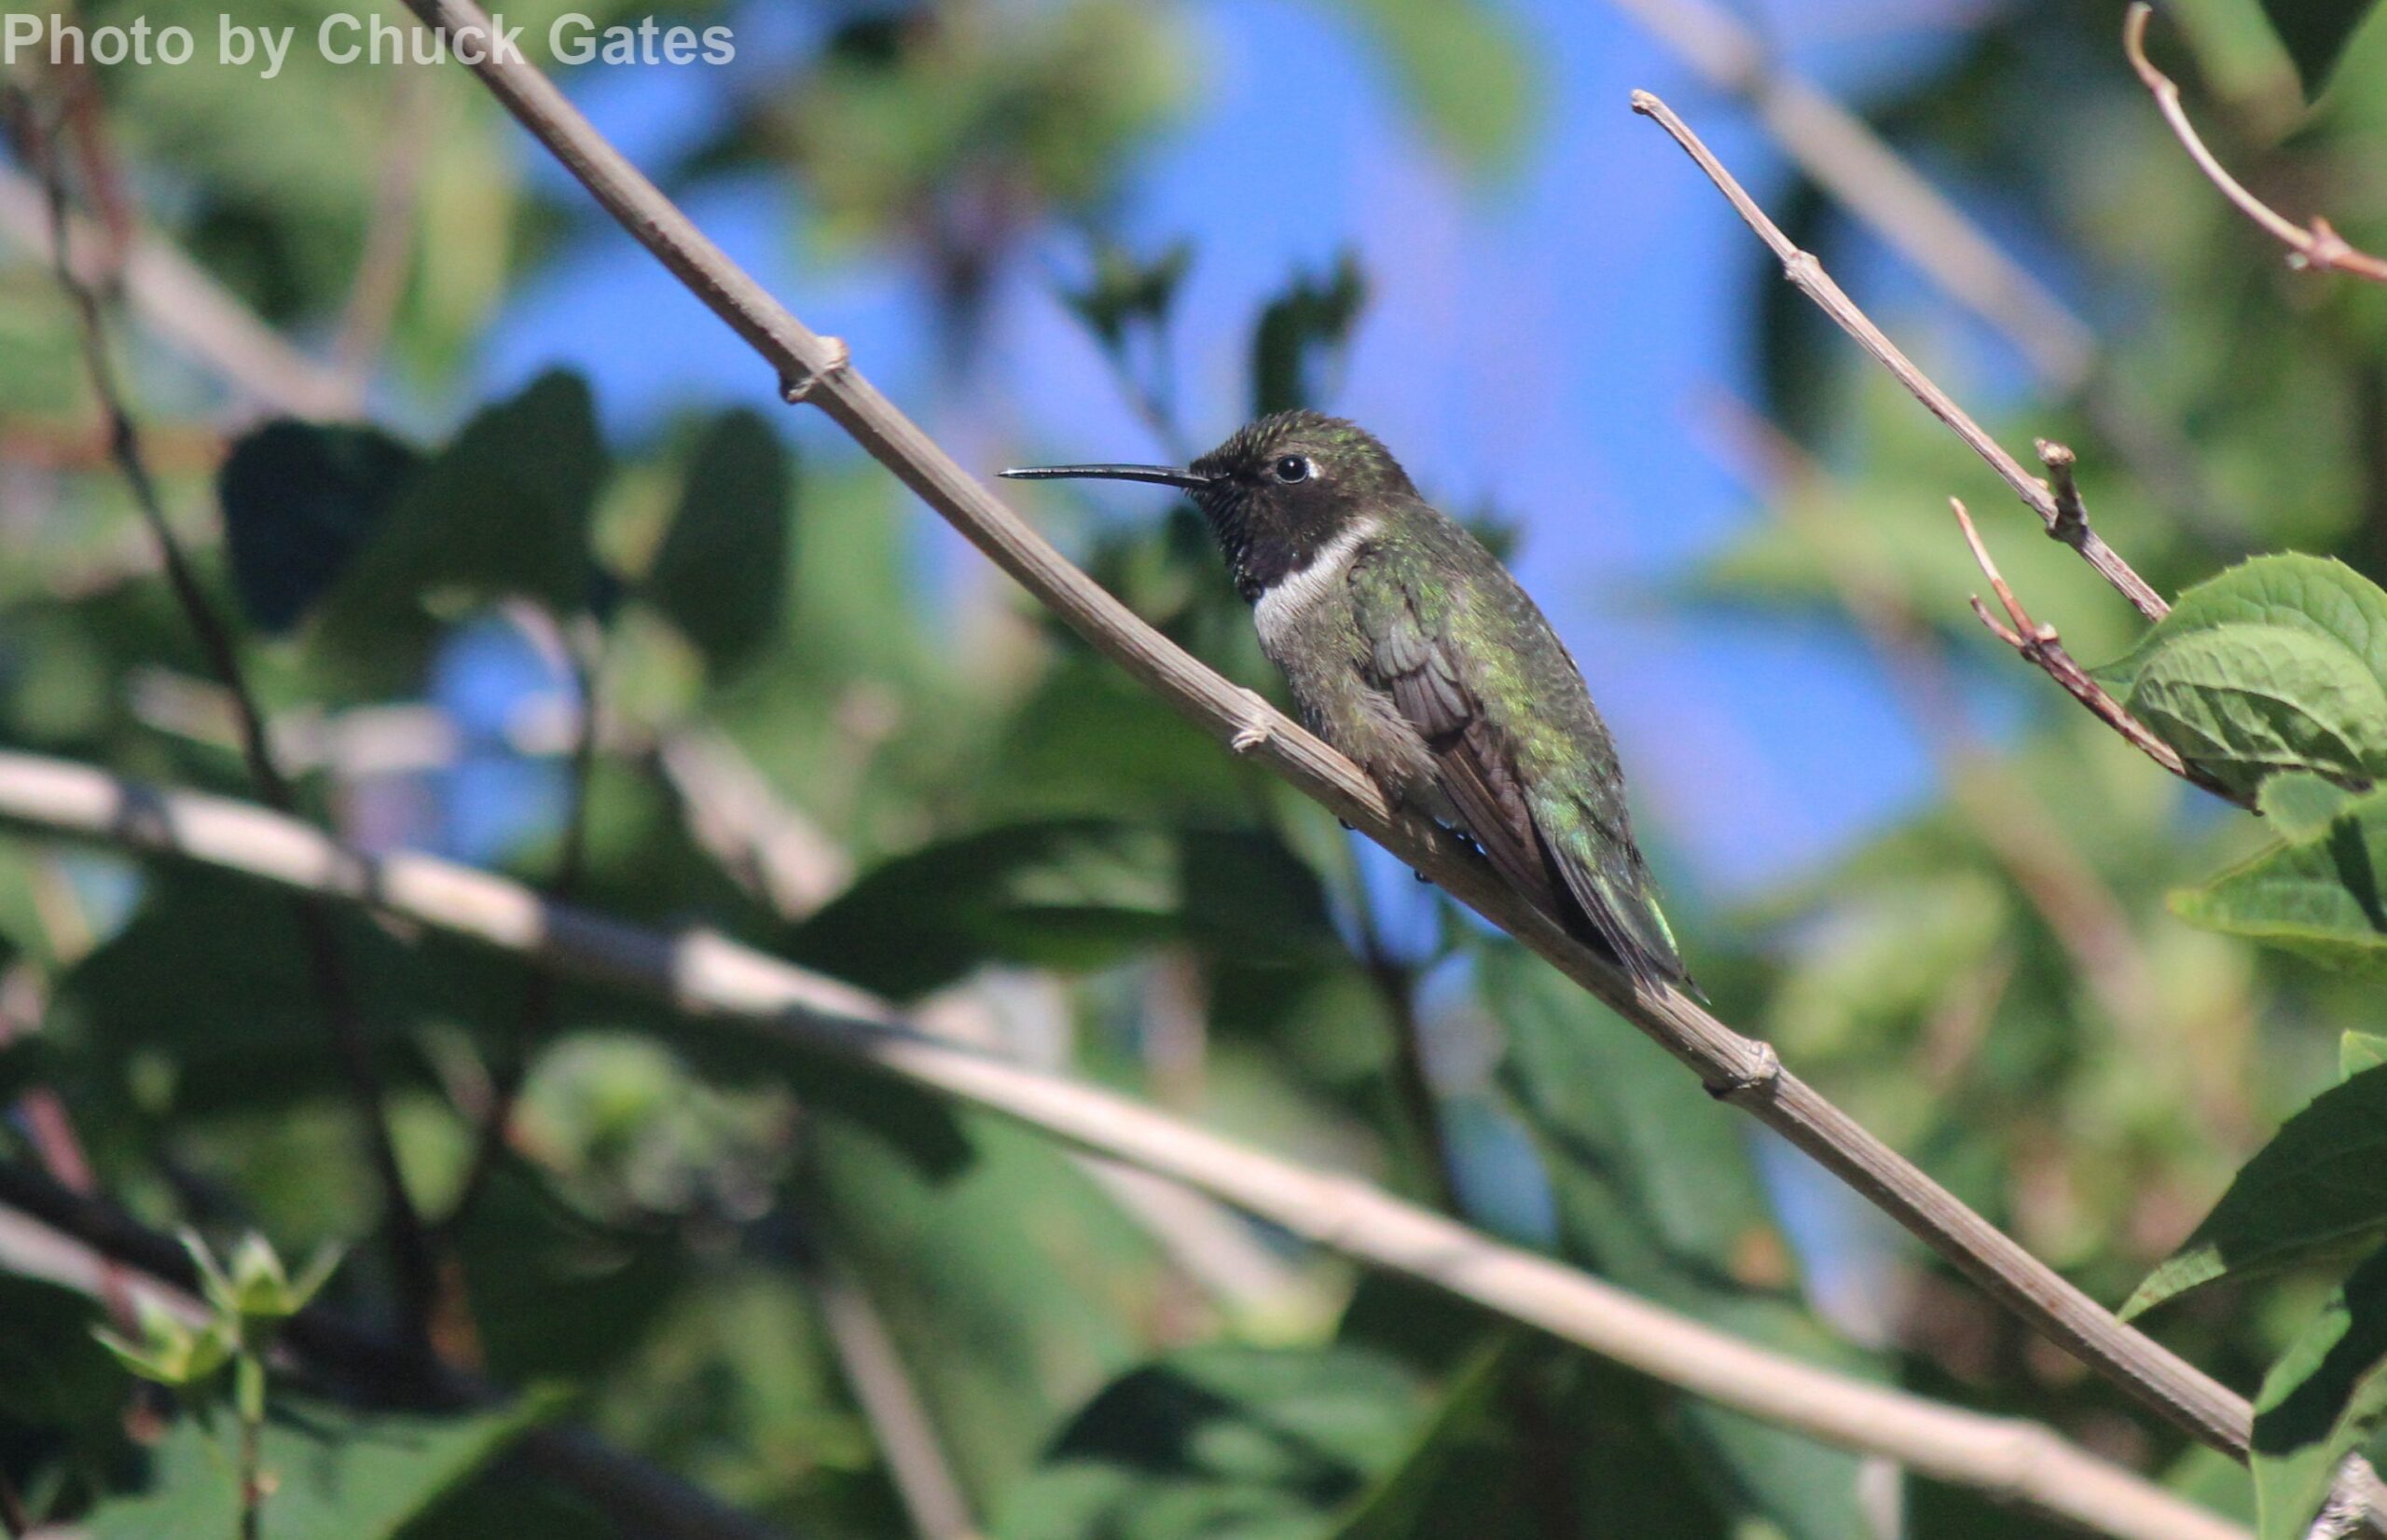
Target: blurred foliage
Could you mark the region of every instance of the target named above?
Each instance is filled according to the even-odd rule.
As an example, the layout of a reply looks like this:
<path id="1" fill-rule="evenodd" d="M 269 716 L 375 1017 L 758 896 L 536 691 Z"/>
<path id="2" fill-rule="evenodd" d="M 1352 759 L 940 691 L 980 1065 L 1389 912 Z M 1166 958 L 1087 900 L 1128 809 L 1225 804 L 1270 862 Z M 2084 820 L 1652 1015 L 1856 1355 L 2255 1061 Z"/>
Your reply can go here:
<path id="1" fill-rule="evenodd" d="M 1961 598 L 1980 578 L 1936 508 L 1996 495 L 1952 441 L 1826 327 L 1752 245 L 1745 321 L 1769 424 L 1791 436 L 1753 516 L 1663 597 L 1693 622 L 1724 610 L 1813 624 L 1868 649 L 1942 756 L 1941 788 L 1856 848 L 1729 913 L 1676 890 L 1669 908 L 1728 1018 L 2102 1299 L 2230 1382 L 2264 1385 L 2256 1479 L 2179 1440 L 1718 1110 L 1675 1064 L 1506 942 L 1485 939 L 1430 895 L 1399 916 L 1318 809 L 1218 749 L 1050 619 L 989 590 L 930 581 L 899 488 L 849 456 L 797 460 L 778 419 L 695 404 L 649 433 L 618 433 L 583 380 L 471 399 L 476 342 L 511 294 L 560 268 L 596 216 L 527 174 L 498 109 L 459 71 L 352 73 L 295 48 L 278 89 L 255 65 L 103 71 L 105 119 L 140 213 L 239 298 L 309 347 L 345 335 L 386 183 L 412 177 L 374 422 L 221 426 L 241 409 L 191 362 L 126 343 L 170 512 L 191 542 L 309 810 L 368 848 L 410 843 L 554 882 L 576 817 L 575 898 L 658 928 L 717 929 L 917 1005 L 923 1020 L 985 1046 L 1147 1096 L 1297 1157 L 1475 1217 L 1724 1329 L 1847 1372 L 2044 1422 L 2294 1533 L 2347 1450 L 2378 1446 L 2387 951 L 2387 294 L 2287 269 L 2185 160 L 2120 61 L 2114 7 L 1996 7 L 1870 116 L 1969 205 L 1998 210 L 2107 351 L 2077 400 L 1995 395 L 2008 442 L 2058 436 L 2079 449 L 2098 528 L 2179 599 L 2144 626 L 2055 543 L 1990 524 L 2000 561 L 2041 619 L 2190 758 L 2260 803 L 2259 820 L 2164 781 L 2138 756 L 1986 639 Z M 596 1433 L 791 1532 L 835 1537 L 901 1533 L 904 1513 L 826 1258 L 876 1312 L 974 1512 L 996 1536 L 1388 1540 L 1681 1534 L 1690 1540 L 1882 1533 L 1877 1489 L 1849 1457 L 1589 1360 L 1245 1224 L 1218 1231 L 1024 1132 L 788 1043 L 516 966 L 361 912 L 335 923 L 412 1197 L 445 1231 L 441 1341 L 516 1396 L 500 1409 L 435 1413 L 372 1371 L 277 1376 L 262 1389 L 268 1534 L 572 1536 L 618 1517 L 501 1457 L 566 1404 Z M 970 341 L 991 280 L 1059 242 L 1081 278 L 1058 295 L 1116 372 L 1127 406 L 1185 445 L 1172 338 L 1232 326 L 1245 375 L 1186 417 L 1331 403 L 1367 311 L 1367 251 L 1285 277 L 1253 312 L 1186 314 L 1203 254 L 1124 243 L 1147 159 L 1218 73 L 1285 62 L 1214 56 L 1197 7 L 839 3 L 807 12 L 659 159 L 675 191 L 737 174 L 784 178 L 799 240 L 931 285 L 951 342 Z M 62 1107 L 99 1182 L 158 1227 L 345 1248 L 333 1309 L 385 1325 L 396 1307 L 344 1074 L 286 904 L 251 885 L 30 835 L 0 841 L 0 1156 L 55 1161 Z M 162 782 L 248 791 L 220 692 L 103 463 L 64 305 L 38 263 L 0 267 L 0 739 Z M 0 1275 L 0 1470 L 27 1503 L 97 1534 L 231 1533 L 222 1407 L 169 1407 L 136 1392 L 90 1331 L 103 1306 Z M 2194 0 L 2155 34 L 2214 142 L 2253 186 L 2387 246 L 2387 32 L 2361 7 Z M 1463 174 L 1487 180 L 1538 147 L 1546 80 L 1529 22 L 1451 0 L 1337 0 L 1319 7 L 1383 64 L 1404 112 Z M 1240 682 L 1282 697 L 1193 510 L 1080 518 L 1083 491 L 1048 505 L 1091 572 L 1171 637 Z M 1899 1533 L 2035 1536 L 1981 1494 L 1908 1481 Z M 1868 241 L 1811 186 L 1770 199 L 1869 302 Z M 1885 284 L 1882 319 L 1935 368 L 1982 351 L 1934 304 Z M 192 1382 L 224 1372 L 205 1340 L 153 1319 L 135 1354 Z M 525 1063 L 507 1148 L 473 1174 L 501 1066 Z M 237 21 L 313 33 L 332 0 L 244 0 Z M 1394 1036 L 1420 1032 L 1449 1170 Z M 585 698 L 597 708 L 593 767 L 572 769 Z M 136 0 L 86 0 L 91 25 L 131 20 Z M 507 7 L 540 34 L 561 0 Z"/>

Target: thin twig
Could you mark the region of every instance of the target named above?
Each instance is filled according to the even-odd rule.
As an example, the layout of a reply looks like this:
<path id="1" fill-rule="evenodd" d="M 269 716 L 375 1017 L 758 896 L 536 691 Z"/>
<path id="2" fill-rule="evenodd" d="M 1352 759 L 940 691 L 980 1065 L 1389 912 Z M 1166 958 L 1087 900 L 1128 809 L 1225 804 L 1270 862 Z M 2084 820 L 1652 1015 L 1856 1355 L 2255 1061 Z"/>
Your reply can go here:
<path id="1" fill-rule="evenodd" d="M 2215 495 L 2195 467 L 2193 447 L 2132 380 L 2110 370 L 2089 326 L 1858 115 L 1785 63 L 1759 32 L 1730 8 L 1700 0 L 1615 0 L 1714 88 L 1741 101 L 1790 162 L 1828 197 L 1955 301 L 2003 335 L 2049 389 L 2072 401 L 2145 486 L 2160 488 L 2178 517 L 2201 529 L 2214 524 Z"/>
<path id="2" fill-rule="evenodd" d="M 2065 517 L 2049 486 L 2023 467 L 1922 371 L 1848 296 L 1813 254 L 1797 248 L 1683 120 L 1652 93 L 1636 89 L 1632 96 L 1633 110 L 1655 120 L 1687 153 L 1783 264 L 1785 275 L 2007 482 L 2021 502 L 2038 516 L 2050 536 L 2072 547 L 2149 621 L 2160 621 L 2170 605 L 2085 523 Z"/>
<path id="3" fill-rule="evenodd" d="M 280 812 L 295 812 L 297 797 L 271 755 L 262 709 L 248 684 L 229 629 L 210 600 L 165 514 L 163 502 L 144 454 L 141 435 L 111 359 L 102 302 L 69 254 L 68 194 L 54 141 L 28 101 L 19 117 L 29 158 L 46 176 L 56 277 L 76 309 L 89 381 L 106 421 L 110 452 L 157 545 L 167 581 L 214 673 L 236 707 L 243 760 L 260 798 Z M 321 902 L 301 896 L 293 907 L 310 979 L 357 1112 L 360 1134 L 383 1197 L 398 1293 L 411 1336 L 426 1333 L 436 1294 L 436 1271 L 428 1235 L 406 1183 L 387 1119 L 379 1074 L 330 911 Z"/>
<path id="4" fill-rule="evenodd" d="M 363 400 L 406 291 L 415 237 L 415 216 L 424 165 L 432 140 L 426 130 L 436 83 L 410 69 L 393 75 L 383 153 L 363 245 L 333 350 L 339 370 L 357 399 Z"/>
<path id="5" fill-rule="evenodd" d="M 2160 112 L 2198 168 L 2226 198 L 2259 227 L 2290 249 L 2289 264 L 2319 272 L 2340 271 L 2373 282 L 2387 283 L 2387 259 L 2362 251 L 2348 243 L 2325 219 L 2317 215 L 2301 227 L 2276 212 L 2240 183 L 2207 147 L 2186 113 L 2178 85 L 2151 63 L 2145 49 L 2145 37 L 2152 8 L 2142 0 L 2126 13 L 2122 45 L 2132 65 L 2155 99 Z"/>
<path id="6" fill-rule="evenodd" d="M 1801 171 L 1956 300 L 2009 339 L 2039 376 L 2059 392 L 2068 394 L 2085 386 L 2096 368 L 2096 338 L 2090 328 L 2020 263 L 2004 251 L 1854 113 L 1810 82 L 1776 65 L 1761 38 L 1726 9 L 1693 0 L 1615 0 L 1716 88 L 1743 99 Z"/>
<path id="7" fill-rule="evenodd" d="M 704 931 L 659 932 L 552 903 L 509 880 L 411 852 L 367 857 L 294 819 L 226 798 L 136 786 L 91 767 L 0 751 L 0 818 L 210 864 L 364 906 L 673 1005 L 853 1061 L 1188 1186 L 1364 1263 L 1428 1283 L 1717 1403 L 1841 1446 L 1887 1456 L 1930 1478 L 1967 1485 L 2117 1536 L 2244 1538 L 2241 1530 L 2029 1423 L 1971 1413 L 1777 1354 L 1642 1299 L 1544 1256 L 1506 1244 L 1355 1178 L 1286 1162 L 1170 1118 L 1125 1097 L 933 1038 L 878 998 Z"/>
<path id="8" fill-rule="evenodd" d="M 586 613 L 549 632 L 576 700 L 575 733 L 568 765 L 565 816 L 556 864 L 545 889 L 549 897 L 567 903 L 576 897 L 585 873 L 591 785 L 600 738 L 599 699 L 605 636 Z M 451 1235 L 466 1222 L 504 1158 L 517 1107 L 534 1056 L 556 1030 L 561 999 L 559 978 L 548 969 L 535 969 L 528 976 L 515 1041 L 494 1071 L 474 1149 L 449 1207 L 436 1226 L 441 1235 Z"/>
<path id="9" fill-rule="evenodd" d="M 265 408 L 311 419 L 342 417 L 355 410 L 358 399 L 342 375 L 297 350 L 180 250 L 146 229 L 136 229 L 123 260 L 121 293 L 149 330 L 180 351 L 209 364 L 247 398 Z M 11 168 L 0 165 L 0 234 L 46 260 L 54 247 L 41 186 Z M 70 219 L 70 243 L 78 272 L 95 282 L 103 269 L 103 233 L 90 220 Z"/>
<path id="10" fill-rule="evenodd" d="M 2000 622 L 1977 594 L 1969 599 L 1975 613 L 1992 633 L 2040 670 L 2165 771 L 2241 806 L 2254 807 L 2252 795 L 2224 786 L 2191 764 L 2133 716 L 2067 653 L 2054 626 L 2034 622 L 1994 564 L 1961 500 L 1951 498 L 1951 505 L 1966 542 L 2005 612 L 2008 620 Z"/>
<path id="11" fill-rule="evenodd" d="M 979 1533 L 963 1490 L 890 1331 L 861 1279 L 830 1249 L 818 1229 L 805 1225 L 793 1237 L 794 1262 L 820 1312 L 821 1324 L 848 1386 L 862 1412 L 914 1533 L 923 1540 L 978 1540 Z"/>
<path id="12" fill-rule="evenodd" d="M 814 334 L 738 267 L 612 145 L 536 67 L 492 48 L 472 68 L 497 97 L 647 249 L 777 371 L 785 399 L 814 402 L 871 454 L 1071 627 L 1181 715 L 1222 744 L 1240 739 L 1246 759 L 1265 765 L 1539 954 L 1698 1073 L 1718 1096 L 1756 1115 L 1932 1247 L 2016 1314 L 2198 1439 L 2243 1459 L 2252 1427 L 2247 1401 L 2108 1313 L 1782 1066 L 1773 1049 L 1735 1033 L 1677 989 L 1639 990 L 1615 965 L 1562 929 L 1455 837 L 1400 817 L 1357 765 L 1170 642 L 1057 552 L 855 371 L 844 343 Z M 449 38 L 488 39 L 489 20 L 470 0 L 405 0 L 414 13 Z"/>

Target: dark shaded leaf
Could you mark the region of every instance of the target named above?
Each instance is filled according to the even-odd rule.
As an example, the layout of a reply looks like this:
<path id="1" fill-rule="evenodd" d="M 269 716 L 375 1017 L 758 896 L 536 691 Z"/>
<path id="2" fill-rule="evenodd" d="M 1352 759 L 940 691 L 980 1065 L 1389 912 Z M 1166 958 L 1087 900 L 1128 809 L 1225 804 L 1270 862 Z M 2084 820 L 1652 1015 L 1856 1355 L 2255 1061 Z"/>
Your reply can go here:
<path id="1" fill-rule="evenodd" d="M 447 447 L 423 464 L 324 599 L 321 639 L 348 665 L 397 688 L 414 684 L 421 649 L 434 628 L 434 610 L 446 616 L 507 598 L 528 598 L 562 615 L 577 612 L 591 600 L 594 569 L 588 540 L 589 519 L 607 465 L 588 389 L 577 377 L 559 372 L 545 375 L 515 397 L 483 409 Z"/>
<path id="2" fill-rule="evenodd" d="M 1335 356 L 1344 349 L 1367 297 L 1367 282 L 1355 255 L 1345 251 L 1328 275 L 1303 275 L 1264 309 L 1256 331 L 1253 347 L 1253 416 L 1259 417 L 1294 408 L 1317 406 L 1326 392 L 1314 372 L 1320 355 Z"/>
<path id="3" fill-rule="evenodd" d="M 1340 1509 L 1363 1498 L 1373 1478 L 1390 1469 L 1430 1421 L 1426 1396 L 1403 1369 L 1374 1354 L 1344 1346 L 1299 1351 L 1209 1345 L 1190 1349 L 1131 1371 L 1104 1389 L 1067 1425 L 1042 1467 L 1009 1492 L 993 1530 L 1000 1540 L 1291 1540 L 1333 1534 Z"/>
<path id="4" fill-rule="evenodd" d="M 2189 763 L 2237 791 L 2251 791 L 2278 771 L 2303 771 L 2355 784 L 2387 770 L 2387 689 L 2344 646 L 2284 626 L 2229 624 L 2191 631 L 2159 647 L 2139 667 L 2124 706 Z"/>
<path id="5" fill-rule="evenodd" d="M 746 660 L 772 635 L 781 617 L 787 590 L 790 504 L 795 474 L 792 456 L 764 418 L 740 409 L 723 415 L 692 450 L 680 504 L 641 590 L 703 653 L 717 678 Z"/>
<path id="6" fill-rule="evenodd" d="M 2256 1489 L 2259 1540 L 2301 1540 L 2326 1497 L 2335 1471 L 2387 1417 L 2387 1251 L 2380 1251 L 2358 1267 L 2270 1370 L 2256 1399 L 2250 1463 Z"/>
<path id="7" fill-rule="evenodd" d="M 1086 284 L 1062 290 L 1061 299 L 1106 348 L 1115 352 L 1123 348 L 1132 329 L 1142 326 L 1165 330 L 1178 289 L 1189 268 L 1194 252 L 1191 241 L 1180 239 L 1148 262 L 1111 241 L 1098 242 L 1094 253 L 1094 269 Z"/>
<path id="8" fill-rule="evenodd" d="M 2121 1309 L 2125 1319 L 2222 1277 L 2246 1278 L 2346 1254 L 2387 1229 L 2387 1066 L 2362 1071 L 2317 1096 L 2241 1169 L 2218 1203 L 2174 1255 L 2148 1275 Z"/>
<path id="9" fill-rule="evenodd" d="M 2262 0 L 2263 10 L 2295 63 L 2308 101 L 2319 96 L 2327 84 L 2349 41 L 2372 9 L 2373 0 Z"/>
<path id="10" fill-rule="evenodd" d="M 1331 937 L 1324 900 L 1314 875 L 1276 841 L 1249 831 L 1170 831 L 1091 819 L 1069 819 L 1018 825 L 950 840 L 880 865 L 796 930 L 787 943 L 792 956 L 885 992 L 909 997 L 950 982 L 988 959 L 1075 969 L 1097 967 L 1157 940 L 1177 939 L 1235 948 L 1248 959 L 1298 959 Z"/>
<path id="11" fill-rule="evenodd" d="M 234 589 L 250 622 L 268 632 L 287 632 L 305 616 L 374 533 L 421 460 L 411 447 L 369 427 L 320 426 L 285 419 L 267 423 L 235 443 L 216 480 Z"/>
<path id="12" fill-rule="evenodd" d="M 395 1534 L 407 1522 L 557 1407 L 558 1396 L 533 1392 L 499 1409 L 446 1417 L 365 1413 L 276 1393 L 269 1407 L 261 1463 L 275 1483 L 265 1509 L 264 1532 L 275 1540 L 377 1540 Z M 83 1526 L 95 1540 L 188 1540 L 188 1536 L 236 1534 L 240 1501 L 232 1454 L 233 1419 L 220 1412 L 209 1420 L 186 1415 L 153 1453 L 147 1488 L 139 1495 L 109 1498 L 89 1513 Z"/>

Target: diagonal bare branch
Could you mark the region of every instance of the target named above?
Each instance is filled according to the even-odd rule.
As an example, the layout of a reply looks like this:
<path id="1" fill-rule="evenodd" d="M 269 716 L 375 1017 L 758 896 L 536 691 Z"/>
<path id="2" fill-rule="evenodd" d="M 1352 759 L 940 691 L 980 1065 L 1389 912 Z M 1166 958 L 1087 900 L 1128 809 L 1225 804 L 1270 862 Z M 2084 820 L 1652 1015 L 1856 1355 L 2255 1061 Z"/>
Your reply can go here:
<path id="1" fill-rule="evenodd" d="M 2046 482 L 2033 475 L 1934 382 L 1857 307 L 1812 254 L 1800 250 L 1678 116 L 1653 93 L 1637 89 L 1632 96 L 1633 110 L 1655 120 L 1687 153 L 1783 264 L 1786 278 L 1808 296 L 1998 474 L 2041 520 L 2050 537 L 2073 548 L 2150 622 L 2169 612 L 2169 604 L 2079 517 L 2069 517 Z"/>
<path id="2" fill-rule="evenodd" d="M 1771 1048 L 1737 1034 L 1676 989 L 1637 991 L 1629 979 L 1499 881 L 1481 858 L 1443 832 L 1401 818 L 1353 763 L 1169 641 L 1065 558 L 854 370 L 844 343 L 813 333 L 735 264 L 584 117 L 536 67 L 487 47 L 490 21 L 470 0 L 405 0 L 417 16 L 483 62 L 471 66 L 490 89 L 643 245 L 778 372 L 786 399 L 814 402 L 860 445 L 1083 638 L 1199 728 L 1248 753 L 1554 964 L 1696 1072 L 1718 1096 L 1748 1110 L 1919 1237 L 2022 1319 L 2198 1439 L 2243 1458 L 2252 1420 L 2247 1402 L 2101 1307 L 1782 1066 Z M 2022 484 L 2052 516 L 2052 495 L 2025 475 Z"/>
<path id="3" fill-rule="evenodd" d="M 0 751 L 0 818 L 216 866 L 406 919 L 764 1034 L 786 1037 L 1023 1123 L 1077 1147 L 1188 1186 L 1368 1265 L 1422 1281 L 1718 1403 L 1841 1446 L 1889 1457 L 1922 1474 L 1969 1486 L 2115 1536 L 2245 1540 L 2242 1530 L 2029 1423 L 1972 1413 L 1778 1354 L 1640 1299 L 1552 1259 L 1503 1244 L 1355 1178 L 1282 1161 L 1097 1087 L 1050 1076 L 930 1034 L 882 1000 L 705 931 L 657 932 L 547 901 L 517 883 L 421 855 L 364 856 L 296 820 L 226 798 L 136 786 L 85 765 Z"/>

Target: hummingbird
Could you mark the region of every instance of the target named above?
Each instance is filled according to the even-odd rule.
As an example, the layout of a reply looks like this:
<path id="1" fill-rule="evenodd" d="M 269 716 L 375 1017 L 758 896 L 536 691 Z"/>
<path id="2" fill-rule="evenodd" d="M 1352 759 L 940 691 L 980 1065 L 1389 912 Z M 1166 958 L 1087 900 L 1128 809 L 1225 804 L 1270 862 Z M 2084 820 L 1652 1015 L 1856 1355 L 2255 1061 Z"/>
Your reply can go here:
<path id="1" fill-rule="evenodd" d="M 1361 766 L 1395 806 L 1421 813 L 1472 841 L 1504 879 L 1577 936 L 1607 953 L 1641 987 L 1691 986 L 1631 831 L 1620 759 L 1576 663 L 1541 612 L 1497 558 L 1468 529 L 1426 501 L 1386 446 L 1356 423 L 1303 409 L 1260 418 L 1187 466 L 1091 464 L 1005 469 L 1006 478 L 1126 480 L 1182 488 L 1202 512 L 1253 615 L 1262 651 L 1283 674 L 1309 728 Z"/>

